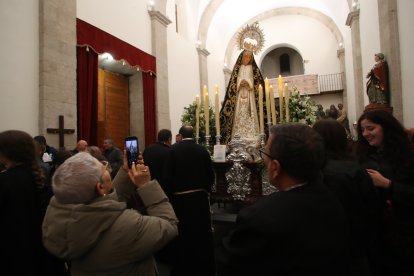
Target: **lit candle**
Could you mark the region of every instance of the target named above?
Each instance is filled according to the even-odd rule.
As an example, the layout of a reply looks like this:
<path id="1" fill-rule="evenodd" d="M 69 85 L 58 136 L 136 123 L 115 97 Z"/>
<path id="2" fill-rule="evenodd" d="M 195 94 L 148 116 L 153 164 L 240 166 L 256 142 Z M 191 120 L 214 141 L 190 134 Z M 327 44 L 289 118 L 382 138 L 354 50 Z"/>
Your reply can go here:
<path id="1" fill-rule="evenodd" d="M 270 97 L 271 109 L 272 119 L 273 125 L 276 125 L 276 113 L 274 97 L 274 92 L 273 87 L 274 86 L 270 85 L 270 90 L 269 88 L 270 95 L 269 99 Z"/>
<path id="2" fill-rule="evenodd" d="M 290 116 L 289 112 L 290 114 L 289 105 L 289 95 L 288 86 L 286 82 L 285 84 L 285 92 L 284 94 L 285 98 L 285 102 L 286 108 L 285 106 L 286 112 L 286 122 L 289 122 L 290 120 Z"/>
<path id="3" fill-rule="evenodd" d="M 283 88 L 283 81 L 281 75 L 279 75 L 278 80 L 278 85 L 279 103 L 279 109 L 280 122 L 284 121 L 283 120 Z"/>
<path id="4" fill-rule="evenodd" d="M 216 83 L 215 88 L 215 119 L 216 131 L 216 135 L 220 135 L 220 125 L 219 102 L 219 97 L 218 90 L 218 86 Z"/>
<path id="5" fill-rule="evenodd" d="M 266 76 L 264 83 L 265 81 L 265 90 L 266 100 L 267 122 L 270 123 L 271 123 L 271 115 L 270 98 L 269 86 L 269 82 Z"/>
<path id="6" fill-rule="evenodd" d="M 259 85 L 259 109 L 260 127 L 260 133 L 264 133 L 264 125 L 263 108 L 263 89 L 261 85 Z"/>
<path id="7" fill-rule="evenodd" d="M 199 115 L 200 109 L 199 111 L 200 107 L 200 98 L 198 94 L 196 96 L 196 137 L 199 137 Z"/>
<path id="8" fill-rule="evenodd" d="M 208 136 L 209 136 L 209 96 L 207 92 L 205 93 L 204 104 L 205 122 L 205 135 Z"/>

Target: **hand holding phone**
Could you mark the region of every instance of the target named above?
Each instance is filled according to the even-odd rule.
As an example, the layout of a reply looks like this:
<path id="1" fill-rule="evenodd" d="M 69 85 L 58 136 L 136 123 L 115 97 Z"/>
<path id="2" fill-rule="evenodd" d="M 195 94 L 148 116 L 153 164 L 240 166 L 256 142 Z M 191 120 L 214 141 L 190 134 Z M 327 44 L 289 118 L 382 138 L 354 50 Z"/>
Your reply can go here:
<path id="1" fill-rule="evenodd" d="M 128 167 L 129 168 L 131 168 L 132 164 L 133 163 L 137 164 L 138 163 L 139 151 L 139 147 L 138 138 L 134 136 L 130 136 L 125 138 L 125 146 L 127 155 Z"/>

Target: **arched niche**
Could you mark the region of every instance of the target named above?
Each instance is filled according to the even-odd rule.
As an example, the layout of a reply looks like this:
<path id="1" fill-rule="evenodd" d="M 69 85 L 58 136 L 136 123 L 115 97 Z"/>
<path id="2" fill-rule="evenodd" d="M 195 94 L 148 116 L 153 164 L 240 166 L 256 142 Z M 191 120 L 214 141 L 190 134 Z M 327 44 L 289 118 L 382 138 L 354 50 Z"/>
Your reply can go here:
<path id="1" fill-rule="evenodd" d="M 299 75 L 304 74 L 304 65 L 303 67 L 304 60 L 301 53 L 297 48 L 292 45 L 286 44 L 278 44 L 270 47 L 262 54 L 258 64 L 263 76 L 269 78 L 280 75 L 284 76 Z"/>

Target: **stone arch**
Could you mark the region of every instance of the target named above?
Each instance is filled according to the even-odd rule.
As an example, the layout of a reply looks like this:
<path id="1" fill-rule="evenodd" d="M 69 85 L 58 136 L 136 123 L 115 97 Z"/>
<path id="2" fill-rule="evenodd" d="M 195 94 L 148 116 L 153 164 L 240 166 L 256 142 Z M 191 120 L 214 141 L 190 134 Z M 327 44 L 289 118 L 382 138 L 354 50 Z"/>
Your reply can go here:
<path id="1" fill-rule="evenodd" d="M 269 53 L 275 49 L 279 48 L 284 47 L 290 48 L 294 50 L 301 56 L 303 56 L 301 52 L 298 48 L 291 44 L 287 43 L 278 43 L 280 44 L 275 44 L 269 47 L 263 51 L 262 56 L 261 54 L 259 61 L 258 59 L 257 64 L 260 68 L 260 64 L 261 65 L 263 60 L 266 56 Z"/>
<path id="2" fill-rule="evenodd" d="M 251 24 L 257 21 L 262 21 L 269 18 L 276 16 L 285 15 L 300 15 L 307 16 L 319 21 L 329 29 L 332 33 L 338 43 L 343 42 L 343 37 L 338 27 L 332 19 L 328 16 L 319 11 L 313 9 L 301 7 L 287 7 L 285 8 L 279 8 L 264 12 L 250 19 L 242 24 L 238 31 L 234 33 L 228 44 L 226 48 L 224 60 L 227 64 L 231 63 L 230 61 L 233 53 L 237 45 L 236 41 L 238 33 L 241 28 L 247 24 Z M 292 48 L 292 44 L 288 47 Z"/>
<path id="3" fill-rule="evenodd" d="M 198 30 L 197 39 L 201 42 L 200 47 L 200 48 L 205 49 L 208 30 L 210 26 L 213 16 L 220 6 L 225 0 L 211 0 L 206 7 L 201 17 L 199 26 Z"/>
<path id="4" fill-rule="evenodd" d="M 286 43 L 279 43 L 266 50 L 264 54 L 260 56 L 260 60 L 257 64 L 260 69 L 263 76 L 276 76 L 280 74 L 283 76 L 296 75 L 303 75 L 305 71 L 304 64 L 304 59 L 302 53 L 294 46 L 290 44 Z M 289 68 L 284 68 L 287 70 L 282 70 L 282 66 L 283 64 L 282 60 L 284 57 L 288 59 L 285 65 Z"/>

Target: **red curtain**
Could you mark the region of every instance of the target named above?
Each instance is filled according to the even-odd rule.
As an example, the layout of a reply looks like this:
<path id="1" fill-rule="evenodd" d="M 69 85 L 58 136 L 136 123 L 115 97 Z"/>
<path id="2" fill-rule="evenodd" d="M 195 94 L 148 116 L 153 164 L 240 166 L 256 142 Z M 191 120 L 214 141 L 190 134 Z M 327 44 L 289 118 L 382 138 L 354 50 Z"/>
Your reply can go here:
<path id="1" fill-rule="evenodd" d="M 97 106 L 98 88 L 98 56 L 94 51 L 89 51 L 85 48 L 77 47 L 77 95 L 78 139 L 83 139 L 92 145 L 98 145 L 97 136 L 98 110 Z"/>
<path id="2" fill-rule="evenodd" d="M 139 68 L 142 73 L 143 79 L 144 107 L 145 144 L 149 145 L 156 142 L 156 92 L 155 88 L 156 68 L 156 60 L 154 56 L 150 55 L 139 49 L 91 25 L 84 21 L 77 19 L 77 47 L 84 50 L 89 49 L 89 53 L 101 54 L 105 52 L 109 53 L 117 60 L 125 60 L 130 66 Z M 97 113 L 94 121 L 90 122 L 94 124 L 95 134 L 96 137 L 97 123 Z M 90 78 L 86 76 L 80 77 L 78 69 L 78 83 L 81 78 L 86 80 Z M 88 112 L 85 110 L 81 111 L 78 107 L 78 121 L 80 121 L 79 113 Z M 86 140 L 84 135 L 82 137 L 79 129 L 78 135 Z M 78 68 L 80 68 L 79 59 L 78 53 Z M 78 90 L 78 105 L 79 103 L 79 88 Z M 84 86 L 95 86 L 90 84 Z M 94 141 L 90 140 L 87 142 L 91 143 Z M 82 70 L 83 74 L 88 73 Z M 97 66 L 96 73 L 97 75 Z"/>

